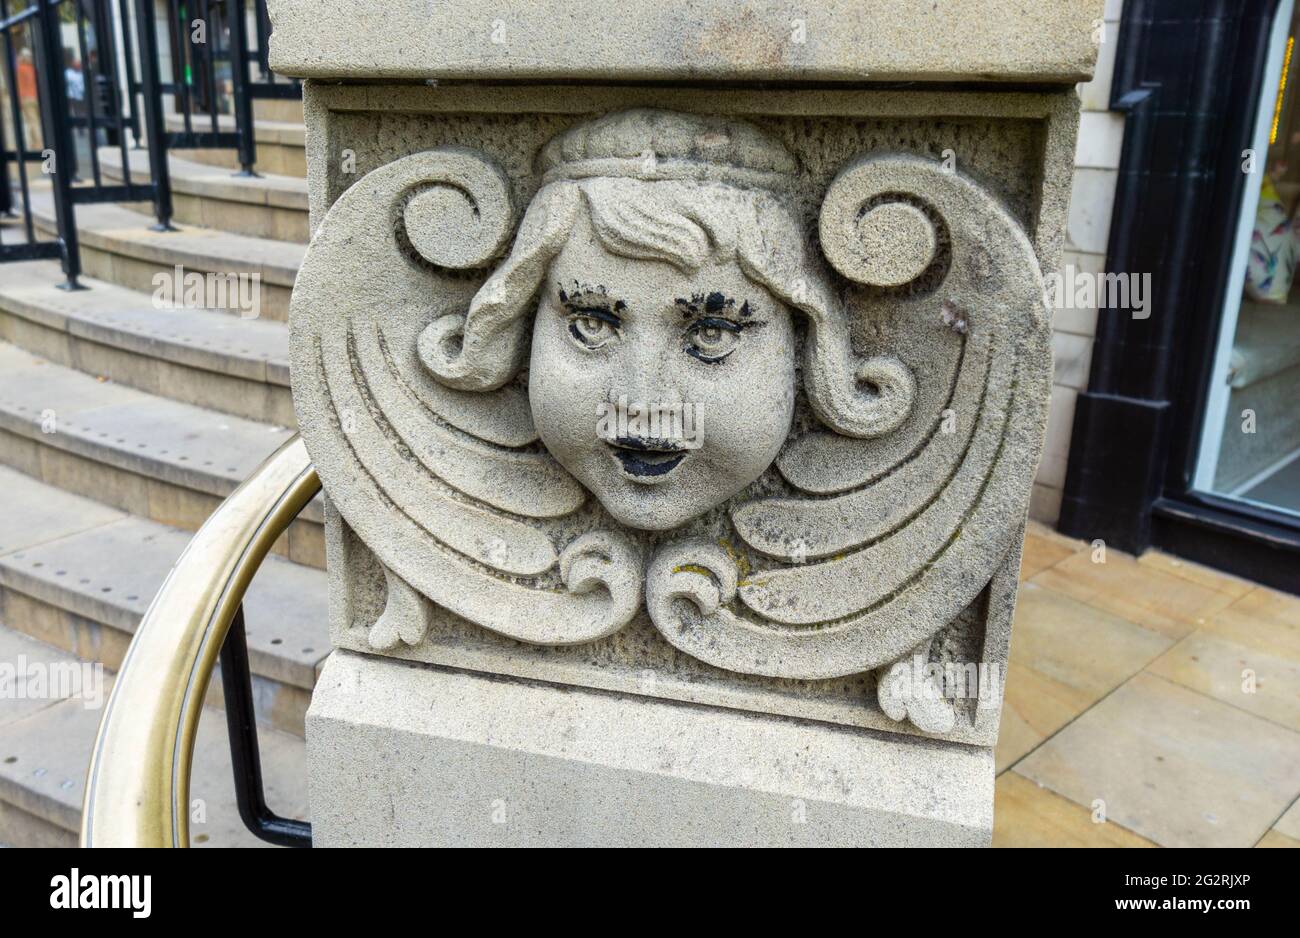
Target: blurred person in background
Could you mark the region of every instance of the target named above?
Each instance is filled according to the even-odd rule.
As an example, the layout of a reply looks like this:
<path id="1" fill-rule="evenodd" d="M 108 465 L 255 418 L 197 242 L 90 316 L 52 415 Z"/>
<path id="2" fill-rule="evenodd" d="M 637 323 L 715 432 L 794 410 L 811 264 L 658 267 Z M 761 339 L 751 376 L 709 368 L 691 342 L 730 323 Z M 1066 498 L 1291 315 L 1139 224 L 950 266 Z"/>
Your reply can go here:
<path id="1" fill-rule="evenodd" d="M 36 74 L 31 49 L 22 49 L 19 54 L 16 72 L 18 94 L 20 101 L 25 145 L 27 149 L 37 150 L 41 148 L 43 137 L 37 88 Z"/>

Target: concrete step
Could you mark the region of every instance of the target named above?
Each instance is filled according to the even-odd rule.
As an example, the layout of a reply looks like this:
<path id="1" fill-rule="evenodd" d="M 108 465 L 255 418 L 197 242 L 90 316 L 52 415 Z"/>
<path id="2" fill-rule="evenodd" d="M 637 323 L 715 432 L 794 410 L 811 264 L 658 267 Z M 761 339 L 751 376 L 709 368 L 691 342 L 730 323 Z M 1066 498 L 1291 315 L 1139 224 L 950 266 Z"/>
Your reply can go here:
<path id="1" fill-rule="evenodd" d="M 87 671 L 79 659 L 0 624 L 0 662 L 24 663 L 24 671 L 37 679 L 23 682 L 23 697 L 0 697 L 0 843 L 15 847 L 76 846 L 90 755 L 112 678 L 110 673 Z M 224 715 L 206 706 L 200 718 L 191 774 L 191 844 L 198 847 L 265 846 L 245 829 L 237 812 Z M 299 738 L 269 728 L 258 728 L 265 789 L 271 809 L 283 815 L 308 819 L 304 742 Z M 76 675 L 74 697 L 51 694 L 37 676 Z"/>
<path id="2" fill-rule="evenodd" d="M 181 226 L 178 231 L 159 232 L 149 229 L 150 222 L 139 213 L 115 204 L 82 204 L 76 210 L 84 274 L 153 296 L 158 285 L 155 275 L 162 273 L 172 283 L 179 267 L 182 273 L 256 275 L 256 294 L 244 290 L 243 297 L 254 297 L 257 302 L 241 309 L 240 290 L 221 291 L 225 295 L 209 299 L 208 306 L 255 318 L 287 322 L 291 289 L 306 249 L 305 245 L 243 235 L 194 226 Z M 54 206 L 47 186 L 32 186 L 32 211 L 43 234 L 53 236 L 55 232 Z"/>
<path id="3" fill-rule="evenodd" d="M 261 423 L 153 395 L 49 362 L 13 345 L 0 344 L 0 461 L 58 488 L 86 496 L 143 518 L 187 530 L 196 530 L 218 505 L 292 432 L 283 426 Z M 310 503 L 275 548 L 297 562 L 324 567 L 323 513 L 319 499 Z"/>
<path id="4" fill-rule="evenodd" d="M 302 98 L 258 98 L 254 100 L 253 105 L 255 120 L 287 123 L 300 125 L 305 124 Z"/>
<path id="5" fill-rule="evenodd" d="M 68 493 L 10 469 L 0 468 L 0 618 L 9 628 L 86 660 L 116 671 L 146 609 L 190 539 L 190 533 L 132 516 L 96 501 Z M 304 717 L 319 667 L 328 653 L 327 588 L 323 572 L 271 555 L 262 565 L 247 594 L 244 606 L 255 707 L 261 722 L 301 737 Z M 210 703 L 221 704 L 219 681 L 214 680 Z"/>
<path id="6" fill-rule="evenodd" d="M 255 166 L 256 171 L 306 178 L 305 127 L 301 121 L 291 122 L 254 119 L 254 138 L 256 143 Z M 193 161 L 233 169 L 239 169 L 237 151 L 232 148 L 215 149 L 190 149 L 173 151 Z M 211 117 L 194 116 L 190 124 L 194 132 L 206 132 L 212 129 Z M 185 129 L 183 116 L 170 114 L 166 119 L 167 131 L 179 132 Z M 217 129 L 222 132 L 232 132 L 235 128 L 234 117 L 223 115 L 217 118 Z"/>
<path id="7" fill-rule="evenodd" d="M 175 223 L 197 225 L 242 235 L 306 244 L 309 239 L 308 208 L 306 181 L 300 177 L 265 174 L 251 177 L 235 175 L 230 169 L 188 160 L 173 154 L 168 157 Z M 105 146 L 98 151 L 103 176 L 114 181 L 124 181 L 121 150 Z M 144 150 L 127 150 L 131 180 L 148 180 L 150 176 L 148 152 Z M 154 213 L 152 203 L 133 203 L 125 206 L 149 217 L 151 224 Z"/>
<path id="8" fill-rule="evenodd" d="M 70 291 L 55 289 L 64 279 L 57 261 L 7 263 L 0 279 L 0 339 L 61 365 L 168 398 L 252 419 L 290 427 L 295 425 L 290 392 L 286 325 L 268 320 L 246 320 L 214 310 L 156 307 L 149 296 L 96 278 L 82 278 L 88 290 Z"/>

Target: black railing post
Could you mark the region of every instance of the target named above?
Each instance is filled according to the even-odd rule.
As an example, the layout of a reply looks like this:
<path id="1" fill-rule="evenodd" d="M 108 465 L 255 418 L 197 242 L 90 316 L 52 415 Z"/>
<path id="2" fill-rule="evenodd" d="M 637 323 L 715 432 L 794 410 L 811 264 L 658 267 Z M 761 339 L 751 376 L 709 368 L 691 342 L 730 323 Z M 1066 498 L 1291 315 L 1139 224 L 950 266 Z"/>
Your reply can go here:
<path id="1" fill-rule="evenodd" d="M 193 50 L 191 40 L 191 27 L 183 18 L 188 15 L 188 3 L 182 8 L 182 0 L 166 0 L 167 29 L 171 53 L 172 93 L 181 113 L 184 133 L 188 136 L 193 133 L 193 107 L 192 103 L 194 70 L 192 66 Z"/>
<path id="2" fill-rule="evenodd" d="M 96 78 L 96 93 L 105 129 L 105 145 L 116 145 L 125 133 L 125 122 L 120 91 L 118 55 L 112 0 L 89 0 L 93 8 L 93 23 L 95 55 L 98 74 Z"/>
<path id="3" fill-rule="evenodd" d="M 131 20 L 128 0 L 118 0 L 117 17 L 120 22 L 120 35 L 122 40 L 123 62 L 123 80 L 130 118 L 130 129 L 132 134 L 134 148 L 139 149 L 142 145 L 142 136 L 137 99 L 138 82 L 136 76 L 134 52 L 131 34 Z"/>
<path id="4" fill-rule="evenodd" d="M 136 17 L 140 52 L 141 86 L 151 173 L 154 187 L 154 205 L 157 222 L 152 229 L 160 231 L 175 230 L 171 222 L 173 209 L 167 155 L 167 137 L 162 110 L 161 90 L 158 69 L 158 47 L 155 17 L 152 0 L 136 0 Z"/>
<path id="5" fill-rule="evenodd" d="M 13 209 L 21 198 L 23 243 L 0 243 L 0 262 L 59 258 L 65 277 L 62 289 L 83 289 L 76 210 L 78 204 L 156 200 L 162 225 L 169 227 L 171 204 L 166 159 L 168 139 L 161 121 L 160 90 L 156 85 L 156 61 L 145 60 L 154 83 L 144 90 L 129 76 L 130 52 L 127 59 L 127 98 L 142 90 L 152 103 L 155 122 L 150 144 L 151 170 L 158 180 L 144 186 L 133 181 L 125 136 L 127 120 L 120 97 L 117 36 L 112 15 L 113 0 L 35 0 L 11 16 L 9 0 L 0 0 L 0 68 L 16 141 L 0 140 L 0 211 Z M 38 161 L 49 180 L 49 203 L 52 207 L 54 236 L 38 239 L 28 166 Z M 99 162 L 102 127 L 106 142 L 118 146 L 122 162 L 121 185 L 105 179 Z M 70 100 L 70 61 L 65 61 L 64 30 L 75 45 L 66 55 L 81 55 L 83 88 L 76 101 Z M 15 55 L 15 32 L 31 30 L 31 54 Z M 88 135 L 89 159 L 78 161 L 79 129 L 85 127 Z M 126 0 L 118 0 L 122 12 L 122 41 L 130 41 Z M 78 162 L 91 166 L 89 179 L 76 180 Z M 19 191 L 13 192 L 9 163 L 16 163 Z M 151 13 L 147 0 L 140 9 Z"/>
<path id="6" fill-rule="evenodd" d="M 215 27 L 208 0 L 197 0 L 194 12 L 198 15 L 192 20 L 185 31 L 188 39 L 192 65 L 191 76 L 195 81 L 201 107 L 206 103 L 210 121 L 210 131 L 214 136 L 220 132 L 219 120 L 220 98 L 215 69 L 215 48 L 219 41 L 219 32 Z M 194 40 L 194 23 L 201 23 L 203 31 L 201 43 Z"/>
<path id="7" fill-rule="evenodd" d="M 0 118 L 0 215 L 9 216 L 13 214 L 12 194 L 5 139 L 4 121 Z M 15 149 L 21 161 L 21 155 L 24 149 L 21 139 Z"/>
<path id="8" fill-rule="evenodd" d="M 103 92 L 102 109 L 107 127 L 105 144 L 117 147 L 122 166 L 121 181 L 128 189 L 133 187 L 130 154 L 127 141 L 128 120 L 124 98 L 134 99 L 128 84 L 125 96 L 123 90 L 123 76 L 130 61 L 119 62 L 117 39 L 119 35 L 124 43 L 129 42 L 128 31 L 125 27 L 119 32 L 114 29 L 115 20 L 113 0 L 93 0 L 95 7 L 95 21 L 98 74 L 96 78 L 97 101 L 99 90 Z"/>
<path id="9" fill-rule="evenodd" d="M 0 0 L 0 112 L 7 106 L 17 140 L 0 140 L 0 214 L 21 208 L 24 243 L 0 243 L 0 262 L 60 257 L 65 277 L 64 289 L 82 289 L 77 204 L 154 201 L 157 231 L 174 231 L 168 155 L 173 148 L 237 148 L 241 175 L 255 175 L 256 151 L 254 100 L 259 97 L 288 98 L 302 94 L 298 82 L 256 81 L 250 72 L 265 55 L 265 40 L 252 49 L 253 34 L 266 32 L 265 6 L 261 0 L 167 0 L 111 0 L 30 0 L 21 12 L 10 15 L 10 0 Z M 39 239 L 29 168 L 34 161 L 44 161 L 54 216 L 52 237 Z M 160 1 L 169 12 L 166 26 L 177 49 L 172 58 L 178 80 L 163 82 L 155 4 Z M 129 124 L 136 146 L 148 147 L 150 183 L 136 182 L 125 136 Z M 223 130 L 217 119 L 225 100 L 216 62 L 229 61 L 234 126 Z M 70 61 L 65 61 L 64 29 L 81 59 L 84 90 L 70 101 Z M 120 184 L 101 167 L 100 142 L 117 147 L 121 161 Z M 163 95 L 176 95 L 186 130 L 169 133 Z M 180 19 L 196 8 L 207 31 L 199 48 Z M 16 53 L 15 32 L 31 29 L 34 63 Z M 191 112 L 194 105 L 206 106 L 210 129 L 194 132 Z M 87 130 L 88 155 L 79 154 L 81 128 Z M 77 180 L 78 162 L 86 178 Z M 17 170 L 17 192 L 11 176 Z"/>
<path id="10" fill-rule="evenodd" d="M 102 186 L 102 176 L 98 156 L 98 123 L 96 109 L 98 67 L 92 69 L 90 51 L 86 36 L 84 8 L 81 0 L 73 0 L 74 30 L 78 45 L 81 69 L 81 96 L 78 109 L 81 113 L 72 115 L 72 98 L 68 102 L 70 122 L 74 129 L 82 126 L 86 128 L 90 164 L 94 186 Z M 95 57 L 97 62 L 100 58 L 98 52 Z"/>
<path id="11" fill-rule="evenodd" d="M 255 0 L 255 9 L 257 44 L 257 54 L 260 76 L 263 81 L 272 81 L 275 75 L 270 71 L 268 49 L 271 26 L 265 0 Z"/>
<path id="12" fill-rule="evenodd" d="M 309 823 L 281 817 L 271 811 L 265 801 L 255 714 L 252 699 L 251 679 L 242 604 L 235 615 L 220 652 L 221 678 L 237 804 L 241 818 L 248 829 L 261 839 L 280 846 L 311 847 L 311 828 Z"/>
<path id="13" fill-rule="evenodd" d="M 65 281 L 61 288 L 71 290 L 82 289 L 79 279 L 81 271 L 78 236 L 72 192 L 73 146 L 66 90 L 58 8 L 44 0 L 37 0 L 36 28 L 39 35 L 38 51 L 41 57 L 36 72 L 44 88 L 40 101 L 46 125 L 53 138 L 53 156 L 52 191 Z"/>
<path id="14" fill-rule="evenodd" d="M 231 36 L 230 56 L 234 102 L 234 114 L 239 136 L 239 161 L 241 165 L 240 176 L 255 176 L 254 166 L 256 157 L 255 125 L 248 67 L 249 53 L 244 4 L 244 0 L 228 0 Z"/>

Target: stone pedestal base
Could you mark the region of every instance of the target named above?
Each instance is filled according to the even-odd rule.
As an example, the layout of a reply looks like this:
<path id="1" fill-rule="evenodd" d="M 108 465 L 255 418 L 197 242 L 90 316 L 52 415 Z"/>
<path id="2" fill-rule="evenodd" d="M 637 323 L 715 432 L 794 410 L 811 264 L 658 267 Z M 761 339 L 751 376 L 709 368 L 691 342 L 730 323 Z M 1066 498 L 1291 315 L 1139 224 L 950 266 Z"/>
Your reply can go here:
<path id="1" fill-rule="evenodd" d="M 986 846 L 991 836 L 994 774 L 992 750 L 753 713 L 453 671 L 337 650 L 329 658 L 315 690 L 307 719 L 310 792 L 315 843 L 319 846 Z"/>

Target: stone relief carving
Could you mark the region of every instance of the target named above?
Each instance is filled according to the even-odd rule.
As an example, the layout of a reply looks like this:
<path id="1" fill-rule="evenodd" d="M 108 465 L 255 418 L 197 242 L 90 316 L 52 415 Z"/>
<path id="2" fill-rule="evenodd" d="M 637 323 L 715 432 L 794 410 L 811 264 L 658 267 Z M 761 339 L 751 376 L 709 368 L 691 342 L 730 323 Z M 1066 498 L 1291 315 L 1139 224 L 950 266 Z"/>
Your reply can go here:
<path id="1" fill-rule="evenodd" d="M 781 145 L 740 120 L 636 109 L 604 116 L 563 132 L 538 154 L 539 188 L 518 220 L 503 173 L 481 152 L 448 147 L 412 154 L 370 172 L 339 197 L 317 229 L 295 287 L 291 317 L 294 401 L 304 439 L 338 513 L 383 564 L 389 599 L 368 640 L 377 651 L 423 640 L 431 601 L 480 626 L 521 641 L 549 645 L 586 643 L 621 630 L 643 606 L 664 639 L 689 656 L 726 670 L 779 678 L 834 679 L 929 653 L 931 639 L 983 591 L 1020 534 L 1041 443 L 1052 366 L 1038 260 L 1017 221 L 978 183 L 918 156 L 866 153 L 844 167 L 823 197 L 815 232 L 807 231 L 789 194 L 799 166 Z M 951 712 L 894 694 L 880 681 L 879 704 L 891 718 L 942 731 Z"/>

